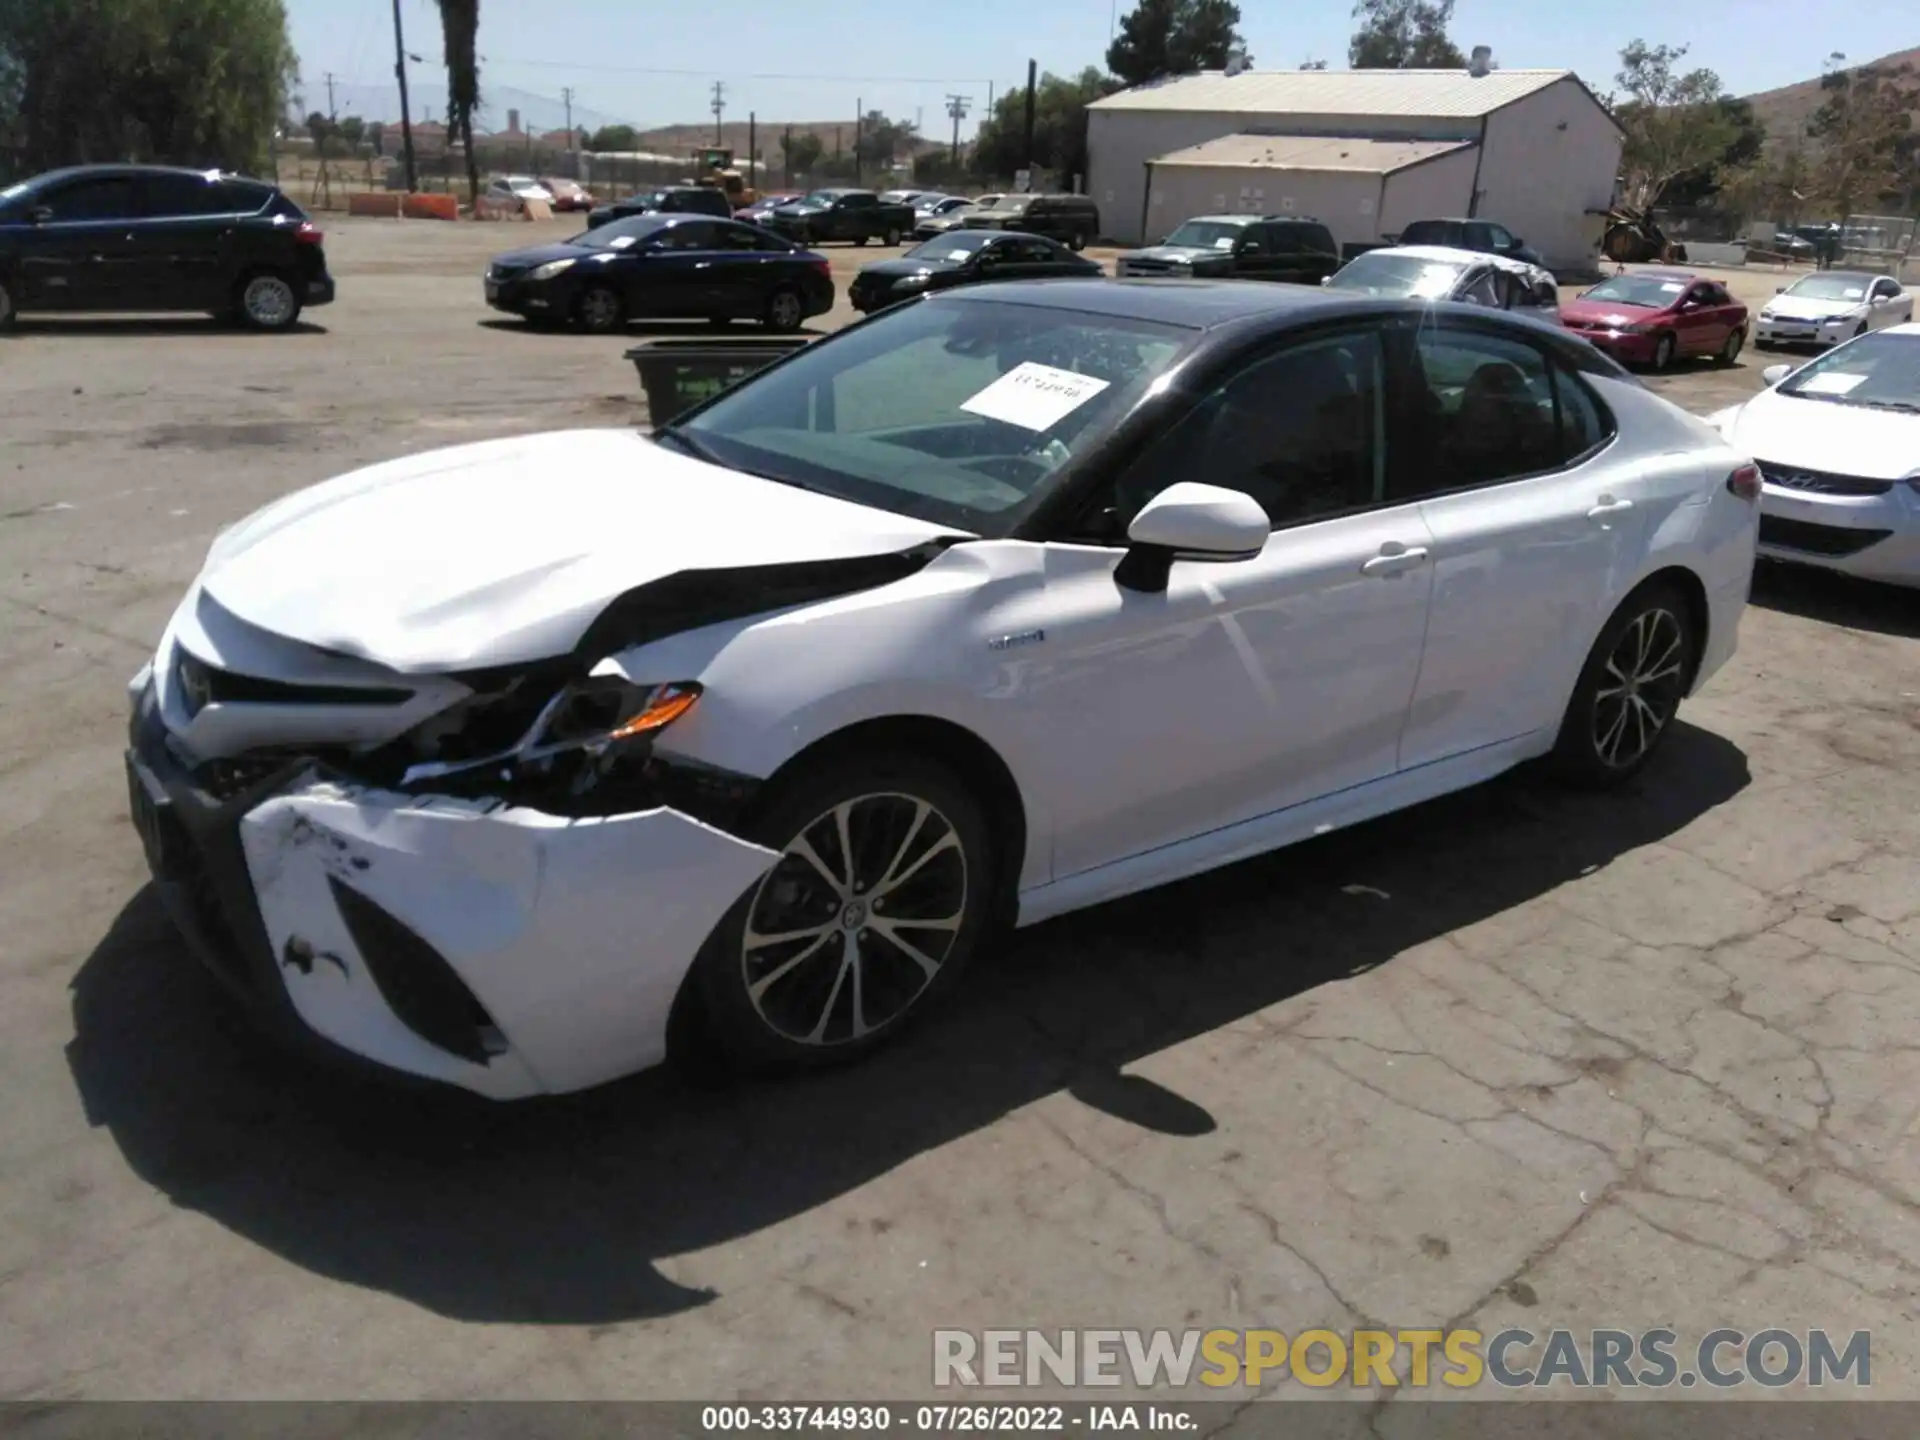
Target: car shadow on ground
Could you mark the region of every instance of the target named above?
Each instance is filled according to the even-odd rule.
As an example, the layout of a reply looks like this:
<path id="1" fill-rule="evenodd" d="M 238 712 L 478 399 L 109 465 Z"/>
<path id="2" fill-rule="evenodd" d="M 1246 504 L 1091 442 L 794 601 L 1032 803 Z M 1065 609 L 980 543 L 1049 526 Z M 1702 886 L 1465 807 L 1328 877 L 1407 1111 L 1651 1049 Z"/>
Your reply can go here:
<path id="1" fill-rule="evenodd" d="M 175 336 L 214 336 L 277 339 L 297 335 L 325 335 L 327 328 L 301 319 L 285 329 L 273 331 L 258 330 L 219 317 L 190 316 L 154 317 L 21 318 L 5 333 L 20 337 L 40 335 L 141 339 Z"/>
<path id="2" fill-rule="evenodd" d="M 787 334 L 820 337 L 832 332 L 807 324 L 792 332 L 775 332 L 756 322 L 653 321 L 637 320 L 628 322 L 618 331 L 610 332 L 613 338 L 627 337 L 640 339 L 675 336 L 705 336 L 720 340 L 744 336 Z M 480 319 L 479 327 L 504 333 L 534 336 L 572 335 L 584 337 L 589 333 L 569 323 L 557 322 L 537 325 L 518 318 L 495 316 Z"/>
<path id="3" fill-rule="evenodd" d="M 1521 904 L 1684 827 L 1749 783 L 1745 756 L 1722 737 L 1679 724 L 1656 768 L 1623 794 L 1569 793 L 1527 772 L 1254 861 L 1025 930 L 975 967 L 952 1007 L 867 1063 L 798 1079 L 724 1084 L 659 1070 L 579 1096 L 502 1107 L 459 1094 L 425 1094 L 303 1070 L 259 1040 L 182 951 L 149 888 L 126 905 L 72 982 L 71 1070 L 91 1124 L 107 1128 L 135 1172 L 170 1197 L 314 1273 L 392 1293 L 452 1318 L 593 1325 L 670 1314 L 715 1298 L 667 1279 L 653 1262 L 727 1242 L 822 1205 L 905 1162 L 1056 1091 L 1171 1137 L 1207 1134 L 1216 1122 L 1202 1106 L 1122 1067 L 1318 986 L 1337 984 L 1420 944 Z"/>
<path id="4" fill-rule="evenodd" d="M 1833 625 L 1901 638 L 1920 638 L 1920 589 L 1911 589 L 1866 581 L 1815 567 L 1786 564 L 1762 558 L 1755 569 L 1750 601 L 1757 606 Z"/>

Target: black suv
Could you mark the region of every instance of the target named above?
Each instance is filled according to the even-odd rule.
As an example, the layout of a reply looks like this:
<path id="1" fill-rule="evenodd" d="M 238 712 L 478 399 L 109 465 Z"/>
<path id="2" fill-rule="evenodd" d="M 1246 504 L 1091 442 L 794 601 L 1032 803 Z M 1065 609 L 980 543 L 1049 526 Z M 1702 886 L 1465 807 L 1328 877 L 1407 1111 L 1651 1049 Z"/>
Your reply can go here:
<path id="1" fill-rule="evenodd" d="M 89 166 L 53 171 L 0 191 L 0 325 L 8 325 L 23 311 L 207 311 L 268 331 L 291 328 L 305 306 L 331 303 L 335 285 L 327 270 L 321 232 L 275 185 L 217 172 L 141 166 Z"/>
<path id="2" fill-rule="evenodd" d="M 1416 221 L 1407 225 L 1391 242 L 1399 246 L 1438 246 L 1498 255 L 1537 266 L 1545 265 L 1539 254 L 1503 226 L 1492 222 L 1470 219 L 1434 219 Z"/>
<path id="3" fill-rule="evenodd" d="M 1214 215 L 1187 219 L 1160 244 L 1119 256 L 1115 272 L 1120 277 L 1226 277 L 1264 280 L 1317 286 L 1341 267 L 1338 248 L 1329 228 L 1316 218 L 1301 216 Z"/>
<path id="4" fill-rule="evenodd" d="M 1037 235 L 1060 242 L 1077 251 L 1098 239 L 1101 227 L 1100 212 L 1095 202 L 1085 195 L 1010 193 L 1002 196 L 991 205 L 964 215 L 959 226 L 965 229 L 1000 229 Z"/>
<path id="5" fill-rule="evenodd" d="M 704 214 L 726 219 L 733 218 L 732 202 L 723 190 L 707 186 L 675 186 L 640 192 L 626 198 L 593 208 L 588 215 L 588 228 L 597 228 L 612 221 L 635 215 L 654 213 L 681 213 Z"/>

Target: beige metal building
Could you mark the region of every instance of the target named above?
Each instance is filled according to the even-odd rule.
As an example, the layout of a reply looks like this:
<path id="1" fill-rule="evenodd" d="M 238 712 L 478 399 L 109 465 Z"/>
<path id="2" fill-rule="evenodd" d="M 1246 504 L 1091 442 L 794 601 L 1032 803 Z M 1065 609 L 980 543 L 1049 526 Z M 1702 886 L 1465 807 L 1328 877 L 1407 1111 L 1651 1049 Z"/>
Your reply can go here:
<path id="1" fill-rule="evenodd" d="M 1377 242 L 1412 219 L 1470 217 L 1498 222 L 1536 248 L 1551 267 L 1574 267 L 1592 260 L 1618 170 L 1622 131 L 1591 91 L 1569 70 L 1493 69 L 1482 49 L 1468 70 L 1253 71 L 1200 73 L 1119 92 L 1089 107 L 1089 191 L 1101 207 L 1104 232 L 1122 244 L 1158 240 L 1189 215 L 1227 211 L 1315 215 L 1342 243 Z"/>

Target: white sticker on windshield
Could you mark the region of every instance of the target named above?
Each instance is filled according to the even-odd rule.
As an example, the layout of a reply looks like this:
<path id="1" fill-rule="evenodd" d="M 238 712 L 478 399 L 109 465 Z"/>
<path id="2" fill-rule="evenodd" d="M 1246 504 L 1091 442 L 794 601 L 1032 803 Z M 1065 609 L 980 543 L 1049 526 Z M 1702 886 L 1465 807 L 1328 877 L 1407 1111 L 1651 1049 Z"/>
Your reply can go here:
<path id="1" fill-rule="evenodd" d="M 1108 387 L 1108 381 L 1033 362 L 1023 362 L 960 405 L 962 410 L 1038 432 L 1044 432 Z"/>
<path id="2" fill-rule="evenodd" d="M 1213 243 L 1213 248 L 1223 251 L 1230 250 L 1234 243 L 1233 237 L 1218 237 Z"/>
<path id="3" fill-rule="evenodd" d="M 1810 377 L 1797 387 L 1800 393 L 1817 394 L 1845 395 L 1868 379 L 1865 375 L 1830 373 L 1822 373 Z"/>
<path id="4" fill-rule="evenodd" d="M 627 235 L 613 237 L 606 242 L 609 248 L 618 249 L 624 249 L 634 244 L 636 237 Z"/>
<path id="5" fill-rule="evenodd" d="M 1865 293 L 1864 288 L 1860 287 L 1844 287 L 1842 291 L 1843 298 L 1854 300 L 1863 298 Z"/>
<path id="6" fill-rule="evenodd" d="M 1680 293 L 1686 286 L 1680 282 L 1665 282 L 1659 286 L 1661 293 L 1672 294 Z"/>

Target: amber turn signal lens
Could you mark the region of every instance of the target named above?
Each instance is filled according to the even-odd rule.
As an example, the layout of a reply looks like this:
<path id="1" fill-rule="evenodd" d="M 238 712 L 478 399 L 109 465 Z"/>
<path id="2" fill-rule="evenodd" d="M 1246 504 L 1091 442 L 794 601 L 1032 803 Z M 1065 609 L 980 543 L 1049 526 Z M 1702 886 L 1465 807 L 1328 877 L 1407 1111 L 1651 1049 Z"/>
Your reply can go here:
<path id="1" fill-rule="evenodd" d="M 639 712 L 621 724 L 610 733 L 609 739 L 625 739 L 659 730 L 670 724 L 693 707 L 701 693 L 699 687 L 667 684 L 656 687 Z"/>

